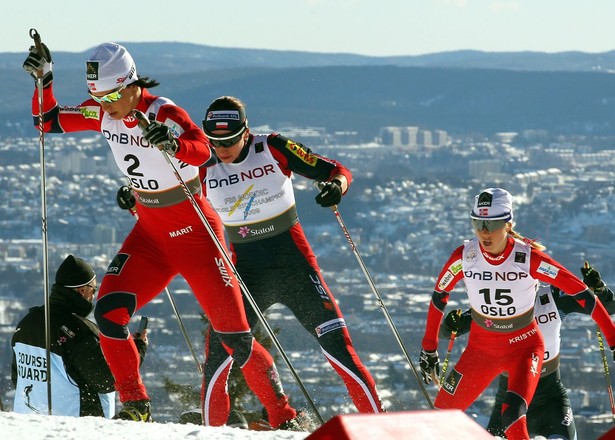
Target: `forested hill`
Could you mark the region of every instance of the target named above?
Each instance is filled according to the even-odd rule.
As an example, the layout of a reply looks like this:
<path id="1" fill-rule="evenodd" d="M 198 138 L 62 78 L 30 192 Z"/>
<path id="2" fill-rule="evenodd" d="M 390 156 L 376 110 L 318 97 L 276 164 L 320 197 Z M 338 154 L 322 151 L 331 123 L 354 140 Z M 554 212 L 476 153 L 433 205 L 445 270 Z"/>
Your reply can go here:
<path id="1" fill-rule="evenodd" d="M 561 54 L 456 52 L 409 57 L 367 57 L 345 54 L 326 54 L 217 48 L 176 43 L 125 43 L 133 54 L 140 74 L 155 78 L 162 83 L 153 92 L 170 97 L 189 111 L 195 121 L 200 121 L 209 102 L 220 95 L 235 95 L 247 102 L 251 124 L 319 126 L 331 131 L 357 130 L 366 141 L 376 136 L 380 127 L 390 125 L 415 125 L 446 130 L 451 133 L 483 133 L 488 135 L 498 131 L 520 131 L 526 129 L 545 129 L 552 132 L 615 135 L 615 76 L 608 72 L 610 64 L 615 67 L 615 53 L 591 54 L 570 52 Z M 0 122 L 0 135 L 31 133 L 30 103 L 33 83 L 21 68 L 25 54 L 0 54 Z M 55 90 L 61 104 L 77 104 L 87 97 L 83 69 L 89 51 L 82 53 L 54 53 Z"/>

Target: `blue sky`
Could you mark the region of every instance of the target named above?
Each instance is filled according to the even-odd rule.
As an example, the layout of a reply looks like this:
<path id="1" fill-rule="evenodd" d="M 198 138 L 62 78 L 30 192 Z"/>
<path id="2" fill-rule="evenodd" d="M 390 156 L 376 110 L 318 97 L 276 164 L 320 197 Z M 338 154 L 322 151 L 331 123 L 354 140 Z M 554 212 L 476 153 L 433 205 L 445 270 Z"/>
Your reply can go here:
<path id="1" fill-rule="evenodd" d="M 155 0 L 133 1 L 41 0 L 9 1 L 1 2 L 3 22 L 0 28 L 0 52 L 26 52 L 30 44 L 29 29 L 35 27 L 51 50 L 84 52 L 104 41 L 141 42 L 166 41 L 186 42 L 213 46 L 327 52 L 342 52 L 378 56 L 422 54 L 464 49 L 491 51 L 526 51 L 558 52 L 572 50 L 588 52 L 603 52 L 615 49 L 615 0 L 281 0 Z"/>

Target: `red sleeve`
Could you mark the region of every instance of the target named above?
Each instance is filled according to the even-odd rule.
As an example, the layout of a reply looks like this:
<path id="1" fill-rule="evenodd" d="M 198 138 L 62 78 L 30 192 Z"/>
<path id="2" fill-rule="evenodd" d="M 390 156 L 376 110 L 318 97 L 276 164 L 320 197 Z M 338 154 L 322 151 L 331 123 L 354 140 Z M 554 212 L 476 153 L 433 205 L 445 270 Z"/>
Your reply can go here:
<path id="1" fill-rule="evenodd" d="M 455 286 L 463 277 L 462 265 L 461 265 L 464 246 L 463 245 L 455 249 L 442 269 L 438 277 L 434 290 L 438 292 L 451 292 Z"/>
<path id="2" fill-rule="evenodd" d="M 179 149 L 175 157 L 191 165 L 200 166 L 204 164 L 210 159 L 212 155 L 208 140 L 201 128 L 196 125 L 185 110 L 175 105 L 166 104 L 160 107 L 156 117 L 157 121 L 164 122 L 169 119 L 180 126 L 184 130 L 177 139 L 179 145 Z"/>
<path id="3" fill-rule="evenodd" d="M 438 343 L 438 335 L 445 308 L 448 301 L 449 293 L 463 277 L 463 272 L 461 263 L 462 259 L 463 246 L 459 246 L 451 255 L 439 274 L 429 306 L 426 327 L 422 343 L 422 348 L 428 351 L 433 351 L 437 349 Z"/>
<path id="4" fill-rule="evenodd" d="M 553 285 L 568 294 L 574 295 L 584 291 L 588 288 L 582 281 L 571 272 L 545 253 L 532 247 L 530 262 L 530 275 L 534 278 L 549 284 Z"/>
<path id="5" fill-rule="evenodd" d="M 103 111 L 100 105 L 90 98 L 81 104 L 76 106 L 59 106 L 53 92 L 53 84 L 43 89 L 43 111 L 44 131 L 50 133 L 61 133 L 83 131 L 96 131 L 100 132 L 100 122 L 102 117 Z M 38 91 L 35 89 L 32 100 L 32 110 L 34 125 L 38 129 L 39 108 L 38 97 Z"/>
<path id="6" fill-rule="evenodd" d="M 595 296 L 590 292 L 585 284 L 581 280 L 560 264 L 543 252 L 533 249 L 530 262 L 531 276 L 537 279 L 553 285 L 565 293 L 573 296 L 582 308 L 586 310 L 597 324 L 603 333 L 608 343 L 611 348 L 615 347 L 615 325 L 601 302 L 596 300 Z"/>
<path id="7" fill-rule="evenodd" d="M 292 175 L 292 171 L 289 167 L 288 161 L 285 155 L 281 151 L 276 148 L 272 148 L 268 143 L 268 147 L 274 158 L 277 162 L 284 175 L 289 177 Z"/>

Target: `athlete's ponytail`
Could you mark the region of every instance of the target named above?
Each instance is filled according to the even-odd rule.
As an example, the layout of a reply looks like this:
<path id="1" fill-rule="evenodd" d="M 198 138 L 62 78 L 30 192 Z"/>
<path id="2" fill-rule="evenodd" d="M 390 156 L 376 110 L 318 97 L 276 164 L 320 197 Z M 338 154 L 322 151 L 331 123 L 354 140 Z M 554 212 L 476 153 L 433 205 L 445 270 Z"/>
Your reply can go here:
<path id="1" fill-rule="evenodd" d="M 526 238 L 517 232 L 513 230 L 512 226 L 510 230 L 509 229 L 509 234 L 515 238 L 522 241 L 527 244 L 538 250 L 542 251 L 546 250 L 546 246 L 545 246 L 541 243 L 539 241 Z"/>

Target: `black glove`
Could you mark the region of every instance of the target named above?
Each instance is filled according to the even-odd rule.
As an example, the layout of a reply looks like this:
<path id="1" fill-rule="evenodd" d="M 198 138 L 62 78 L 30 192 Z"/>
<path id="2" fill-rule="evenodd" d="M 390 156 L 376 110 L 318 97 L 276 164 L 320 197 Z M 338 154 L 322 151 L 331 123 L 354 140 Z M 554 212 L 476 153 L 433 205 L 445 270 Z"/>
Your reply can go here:
<path id="1" fill-rule="evenodd" d="M 131 189 L 127 186 L 121 186 L 118 191 L 116 195 L 117 203 L 121 209 L 127 210 L 131 210 L 135 207 L 136 201 Z"/>
<path id="2" fill-rule="evenodd" d="M 146 336 L 145 340 L 137 337 L 133 337 L 134 342 L 136 347 L 139 354 L 140 360 L 139 367 L 143 364 L 148 346 L 149 343 Z"/>
<path id="3" fill-rule="evenodd" d="M 143 131 L 143 137 L 150 143 L 157 146 L 160 149 L 166 151 L 169 155 L 173 156 L 177 153 L 179 146 L 170 128 L 162 123 L 157 121 L 152 121 Z"/>
<path id="4" fill-rule="evenodd" d="M 23 64 L 23 68 L 36 80 L 38 79 L 38 71 L 42 70 L 43 74 L 42 78 L 43 82 L 43 87 L 47 87 L 51 82 L 53 78 L 52 73 L 52 58 L 49 50 L 45 44 L 41 42 L 42 54 L 40 54 L 36 46 L 30 46 L 28 56 Z"/>
<path id="5" fill-rule="evenodd" d="M 594 292 L 602 290 L 605 286 L 605 284 L 601 278 L 600 273 L 594 268 L 590 266 L 588 262 L 585 262 L 584 266 L 580 269 L 583 276 L 583 282 L 590 288 L 594 289 Z"/>
<path id="6" fill-rule="evenodd" d="M 458 332 L 461 326 L 461 320 L 462 310 L 458 309 L 452 311 L 447 314 L 444 320 L 443 324 L 450 333 Z"/>
<path id="7" fill-rule="evenodd" d="M 342 198 L 342 185 L 341 181 L 337 179 L 333 179 L 332 181 L 324 183 L 319 194 L 315 198 L 316 202 L 323 207 L 328 207 L 336 205 L 340 203 Z"/>
<path id="8" fill-rule="evenodd" d="M 429 352 L 421 349 L 419 361 L 420 368 L 422 377 L 424 382 L 428 384 L 433 380 L 438 380 L 433 377 L 439 377 L 440 372 L 438 352 L 437 351 Z"/>

